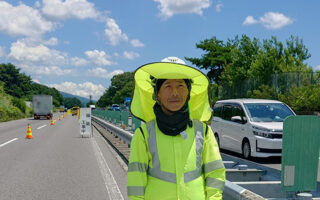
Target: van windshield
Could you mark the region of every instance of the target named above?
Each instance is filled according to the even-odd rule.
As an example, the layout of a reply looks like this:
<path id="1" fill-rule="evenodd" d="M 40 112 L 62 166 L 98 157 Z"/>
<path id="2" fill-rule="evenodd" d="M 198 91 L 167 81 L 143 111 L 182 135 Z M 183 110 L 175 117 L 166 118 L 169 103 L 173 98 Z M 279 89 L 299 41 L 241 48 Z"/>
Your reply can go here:
<path id="1" fill-rule="evenodd" d="M 245 103 L 244 105 L 246 109 L 248 112 L 249 116 L 253 122 L 282 122 L 284 121 L 286 117 L 295 115 L 285 104 L 277 103 Z"/>

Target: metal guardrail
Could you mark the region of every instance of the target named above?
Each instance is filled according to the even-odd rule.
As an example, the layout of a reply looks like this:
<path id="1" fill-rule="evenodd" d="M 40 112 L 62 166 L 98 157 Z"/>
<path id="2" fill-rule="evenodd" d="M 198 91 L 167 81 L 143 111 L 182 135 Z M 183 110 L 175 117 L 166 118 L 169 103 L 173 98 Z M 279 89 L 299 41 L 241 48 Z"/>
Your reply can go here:
<path id="1" fill-rule="evenodd" d="M 99 117 L 92 116 L 92 120 L 99 124 L 99 125 L 103 127 L 109 132 L 116 135 L 117 136 L 127 143 L 130 147 L 131 139 L 132 141 L 132 136 L 133 134 L 128 131 L 125 130 L 120 127 L 119 127 L 104 120 L 97 118 Z"/>

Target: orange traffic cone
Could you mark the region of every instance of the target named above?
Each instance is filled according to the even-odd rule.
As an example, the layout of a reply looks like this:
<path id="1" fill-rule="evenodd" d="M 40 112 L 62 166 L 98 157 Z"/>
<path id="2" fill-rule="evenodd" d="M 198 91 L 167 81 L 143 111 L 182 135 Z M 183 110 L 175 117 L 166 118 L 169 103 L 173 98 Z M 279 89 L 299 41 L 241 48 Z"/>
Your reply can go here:
<path id="1" fill-rule="evenodd" d="M 31 128 L 29 124 L 28 123 L 27 132 L 26 139 L 32 139 L 33 138 Z"/>
<path id="2" fill-rule="evenodd" d="M 52 117 L 51 120 L 51 125 L 54 125 L 54 121 Z"/>
<path id="3" fill-rule="evenodd" d="M 61 116 L 59 116 L 59 120 L 61 120 Z"/>

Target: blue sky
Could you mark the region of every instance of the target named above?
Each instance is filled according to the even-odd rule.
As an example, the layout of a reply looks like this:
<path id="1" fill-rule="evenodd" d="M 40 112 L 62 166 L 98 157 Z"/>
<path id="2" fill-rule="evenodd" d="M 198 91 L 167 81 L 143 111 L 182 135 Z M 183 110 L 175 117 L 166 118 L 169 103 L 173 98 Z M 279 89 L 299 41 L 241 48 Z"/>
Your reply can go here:
<path id="1" fill-rule="evenodd" d="M 44 0 L 0 1 L 0 63 L 13 63 L 36 82 L 57 88 L 58 90 L 85 97 L 91 95 L 97 100 L 110 85 L 110 80 L 114 75 L 129 71 L 133 71 L 141 65 L 151 62 L 159 61 L 165 57 L 174 56 L 181 58 L 188 57 L 200 57 L 204 52 L 196 48 L 196 43 L 215 36 L 219 39 L 225 41 L 238 35 L 245 34 L 252 38 L 256 37 L 262 40 L 276 36 L 278 40 L 285 42 L 291 35 L 298 36 L 302 39 L 312 56 L 306 61 L 309 66 L 320 70 L 320 1 L 312 0 L 308 1 L 288 0 L 244 0 L 240 1 L 222 0 L 122 0 Z"/>

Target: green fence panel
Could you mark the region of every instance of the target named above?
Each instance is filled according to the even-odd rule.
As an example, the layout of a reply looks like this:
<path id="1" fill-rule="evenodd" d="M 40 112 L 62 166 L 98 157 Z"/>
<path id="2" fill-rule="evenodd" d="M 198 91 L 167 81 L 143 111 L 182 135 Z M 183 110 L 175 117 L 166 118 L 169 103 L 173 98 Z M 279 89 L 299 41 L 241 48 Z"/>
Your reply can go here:
<path id="1" fill-rule="evenodd" d="M 114 111 L 98 109 L 96 109 L 92 111 L 92 113 L 93 115 L 99 117 L 108 121 L 114 124 L 125 124 L 126 127 L 129 127 L 129 115 L 130 117 L 129 111 Z M 132 124 L 131 129 L 134 131 L 141 126 L 141 120 L 138 119 L 133 116 L 132 117 Z"/>
<path id="2" fill-rule="evenodd" d="M 287 191 L 316 191 L 318 163 L 320 144 L 320 118 L 316 116 L 292 116 L 287 118 L 284 122 L 283 128 L 282 151 L 282 165 L 281 182 L 282 190 Z"/>

